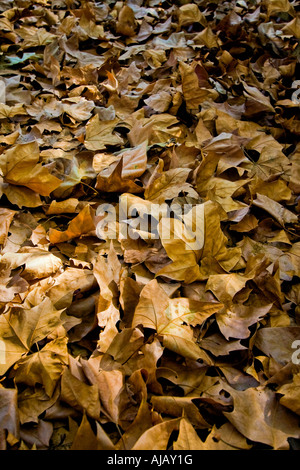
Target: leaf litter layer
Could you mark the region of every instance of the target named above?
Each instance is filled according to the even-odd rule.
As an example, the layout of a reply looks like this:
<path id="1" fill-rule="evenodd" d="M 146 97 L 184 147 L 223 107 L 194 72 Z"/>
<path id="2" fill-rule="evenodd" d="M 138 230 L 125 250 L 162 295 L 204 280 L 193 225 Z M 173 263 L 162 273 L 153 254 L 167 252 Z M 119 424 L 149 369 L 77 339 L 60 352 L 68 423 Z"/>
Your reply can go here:
<path id="1" fill-rule="evenodd" d="M 300 336 L 299 303 L 300 295 L 299 184 L 300 168 L 298 79 L 300 45 L 299 2 L 286 0 L 186 1 L 131 0 L 117 2 L 1 0 L 0 5 L 1 44 L 0 67 L 0 195 L 0 267 L 0 448 L 5 450 L 42 449 L 180 450 L 299 449 L 300 375 L 298 352 Z M 136 210 L 99 235 L 97 228 L 106 215 L 101 208 L 119 215 L 124 204 Z M 191 245 L 187 234 L 196 233 L 198 246 Z M 165 211 L 173 206 L 171 220 Z M 121 237 L 125 227 L 131 236 Z"/>

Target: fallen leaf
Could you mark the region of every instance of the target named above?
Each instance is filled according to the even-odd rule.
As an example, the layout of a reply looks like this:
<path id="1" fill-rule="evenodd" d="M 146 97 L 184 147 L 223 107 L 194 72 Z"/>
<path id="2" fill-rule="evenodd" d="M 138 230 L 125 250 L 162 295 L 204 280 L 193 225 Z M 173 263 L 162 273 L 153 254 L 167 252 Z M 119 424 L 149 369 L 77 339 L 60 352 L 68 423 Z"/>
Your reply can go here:
<path id="1" fill-rule="evenodd" d="M 178 419 L 169 420 L 152 427 L 149 430 L 145 431 L 135 444 L 131 450 L 166 450 L 169 438 L 173 430 L 178 430 L 180 421 L 180 418 L 176 418 Z"/>
<path id="2" fill-rule="evenodd" d="M 113 134 L 113 132 L 116 127 L 118 123 L 118 119 L 111 120 L 107 121 L 100 121 L 98 113 L 89 120 L 89 121 L 86 127 L 86 132 L 84 144 L 87 149 L 93 151 L 106 149 L 106 146 L 111 145 L 123 145 L 123 139 L 117 134 Z"/>
<path id="3" fill-rule="evenodd" d="M 299 432 L 296 418 L 285 408 L 277 401 L 272 391 L 266 388 L 251 388 L 244 391 L 237 391 L 228 388 L 228 392 L 232 395 L 234 403 L 234 408 L 233 412 L 225 412 L 224 414 L 240 433 L 249 439 L 256 442 L 260 442 L 269 446 L 275 450 L 283 449 L 289 449 L 287 438 L 292 436 L 299 439 Z"/>
<path id="4" fill-rule="evenodd" d="M 0 388 L 1 404 L 0 408 L 1 426 L 1 430 L 7 430 L 17 438 L 19 438 L 19 427 L 18 406 L 17 402 L 18 394 L 16 389 L 11 389 L 2 387 Z"/>
<path id="5" fill-rule="evenodd" d="M 61 231 L 54 229 L 50 228 L 49 233 L 49 239 L 52 244 L 61 243 L 91 232 L 95 231 L 95 220 L 93 210 L 90 205 L 86 205 L 79 213 L 69 224 L 67 230 Z"/>
<path id="6" fill-rule="evenodd" d="M 83 382 L 71 374 L 71 372 L 67 369 L 65 369 L 62 375 L 61 382 L 61 399 L 65 402 L 76 409 L 83 410 L 92 418 L 98 420 L 100 416 L 100 405 L 98 387 L 95 385 L 88 385 Z"/>
<path id="7" fill-rule="evenodd" d="M 22 383 L 33 387 L 37 383 L 44 385 L 46 394 L 51 398 L 58 381 L 62 373 L 64 364 L 68 364 L 67 337 L 63 338 L 59 338 L 48 343 L 39 351 L 28 356 L 18 362 L 19 366 L 15 374 L 15 379 L 16 383 Z"/>
<path id="8" fill-rule="evenodd" d="M 257 206 L 262 208 L 268 212 L 283 226 L 290 223 L 296 223 L 298 220 L 298 216 L 291 211 L 287 209 L 277 202 L 264 195 L 257 193 L 257 198 L 252 203 Z"/>
<path id="9" fill-rule="evenodd" d="M 116 30 L 118 34 L 121 34 L 129 37 L 135 35 L 136 23 L 134 13 L 132 9 L 128 6 L 124 5 L 120 11 L 119 13 L 118 20 L 116 26 Z"/>
<path id="10" fill-rule="evenodd" d="M 5 359 L 0 363 L 1 376 L 16 362 L 23 356 L 29 353 L 32 346 L 48 336 L 55 328 L 61 324 L 60 316 L 62 312 L 54 308 L 49 298 L 45 298 L 39 305 L 27 309 L 16 307 L 12 307 L 9 312 L 1 315 L 0 323 L 0 327 L 2 339 L 0 344 L 1 348 L 1 357 Z"/>
<path id="11" fill-rule="evenodd" d="M 52 191 L 60 185 L 61 181 L 50 173 L 47 167 L 39 163 L 39 150 L 36 142 L 25 144 L 19 144 L 11 148 L 2 154 L 0 158 L 0 167 L 5 181 L 13 185 L 24 186 L 41 195 L 45 196 L 49 196 Z"/>
<path id="12" fill-rule="evenodd" d="M 15 269 L 25 265 L 22 275 L 25 279 L 29 280 L 39 278 L 43 278 L 55 273 L 62 267 L 62 260 L 50 252 L 39 248 L 30 247 L 16 253 L 7 252 L 0 256 L 1 262 L 7 263 L 11 269 Z"/>

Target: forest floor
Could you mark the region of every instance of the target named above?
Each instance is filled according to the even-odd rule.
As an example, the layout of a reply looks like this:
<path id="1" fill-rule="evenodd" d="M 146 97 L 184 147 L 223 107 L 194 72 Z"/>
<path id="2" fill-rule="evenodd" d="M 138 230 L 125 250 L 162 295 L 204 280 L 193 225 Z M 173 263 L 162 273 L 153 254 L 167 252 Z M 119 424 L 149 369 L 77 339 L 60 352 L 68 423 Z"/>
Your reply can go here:
<path id="1" fill-rule="evenodd" d="M 0 448 L 4 450 L 167 450 L 300 449 L 300 246 L 299 217 L 300 207 L 299 78 L 300 36 L 299 1 L 278 0 L 146 1 L 0 0 L 0 422 Z"/>

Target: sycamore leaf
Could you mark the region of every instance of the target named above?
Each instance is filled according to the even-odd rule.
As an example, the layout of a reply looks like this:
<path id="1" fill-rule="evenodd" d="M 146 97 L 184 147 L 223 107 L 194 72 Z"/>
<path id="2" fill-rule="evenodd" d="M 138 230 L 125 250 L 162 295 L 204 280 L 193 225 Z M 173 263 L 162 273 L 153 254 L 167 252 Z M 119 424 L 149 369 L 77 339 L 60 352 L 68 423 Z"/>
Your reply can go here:
<path id="1" fill-rule="evenodd" d="M 136 178 L 140 176 L 145 172 L 147 165 L 147 140 L 139 145 L 133 148 L 127 149 L 119 153 L 117 157 L 113 157 L 110 165 L 103 168 L 99 176 L 104 178 L 109 176 L 116 167 L 122 159 L 122 171 L 121 173 L 122 179 L 131 179 Z M 95 162 L 94 167 L 95 169 Z M 99 156 L 98 159 L 99 162 Z"/>
<path id="2" fill-rule="evenodd" d="M 191 396 L 185 397 L 178 397 L 172 396 L 152 397 L 151 402 L 156 410 L 167 415 L 178 417 L 185 415 L 193 425 L 200 429 L 205 429 L 209 427 L 209 424 L 205 420 L 199 411 L 196 402 L 197 397 L 193 396 L 189 395 Z"/>
<path id="3" fill-rule="evenodd" d="M 300 391 L 300 379 L 299 372 L 293 376 L 293 381 L 289 383 L 282 384 L 277 390 L 278 394 L 282 395 L 279 402 L 287 408 L 299 415 L 300 413 L 299 401 Z"/>
<path id="4" fill-rule="evenodd" d="M 20 103 L 13 106 L 9 106 L 2 103 L 0 103 L 0 117 L 1 119 L 12 118 L 19 115 L 25 115 L 27 114 L 23 104 Z"/>
<path id="5" fill-rule="evenodd" d="M 220 305 L 213 304 L 209 305 L 186 302 L 184 298 L 182 302 L 177 299 L 170 299 L 160 286 L 156 280 L 152 280 L 141 290 L 140 299 L 135 311 L 132 323 L 132 328 L 141 325 L 145 328 L 150 328 L 155 330 L 159 336 L 163 336 L 163 344 L 168 348 L 186 357 L 197 359 L 201 358 L 206 361 L 210 362 L 208 357 L 197 345 L 193 337 L 193 332 L 189 324 L 200 324 L 208 317 L 220 308 Z"/>
<path id="6" fill-rule="evenodd" d="M 174 450 L 184 450 L 188 449 L 195 450 L 248 450 L 252 447 L 240 433 L 229 422 L 224 424 L 218 429 L 215 425 L 203 443 L 193 427 L 187 419 L 183 418 L 180 424 L 178 440 L 174 442 Z"/>
<path id="7" fill-rule="evenodd" d="M 98 447 L 99 443 L 97 438 L 92 429 L 88 419 L 85 412 L 79 427 L 73 441 L 72 445 L 71 450 L 100 450 L 100 446 Z"/>
<path id="8" fill-rule="evenodd" d="M 131 450 L 166 450 L 169 439 L 171 434 L 174 430 L 178 430 L 180 422 L 180 418 L 176 418 L 178 419 L 169 420 L 154 426 L 148 430 L 145 431 L 135 444 Z"/>
<path id="9" fill-rule="evenodd" d="M 147 401 L 147 386 L 146 384 L 147 378 L 144 370 L 136 370 L 130 377 L 128 381 L 128 385 L 130 386 L 132 391 L 139 399 L 139 404 L 137 413 L 133 421 L 115 447 L 119 450 L 131 449 L 141 435 L 147 430 L 151 428 L 153 423 L 152 420 L 153 413 Z"/>
<path id="10" fill-rule="evenodd" d="M 97 434 L 95 435 L 90 424 L 85 412 L 79 427 L 72 443 L 71 450 L 115 450 L 115 446 L 105 432 L 99 423 L 97 421 Z"/>
<path id="11" fill-rule="evenodd" d="M 135 183 L 132 179 L 123 177 L 123 157 L 122 157 L 111 173 L 107 176 L 100 173 L 97 177 L 96 189 L 106 192 L 123 192 L 138 193 L 143 191 L 143 188 Z"/>
<path id="12" fill-rule="evenodd" d="M 300 20 L 296 1 L 280 0 L 213 2 L 183 0 L 172 2 L 132 0 L 126 1 L 83 2 L 39 0 L 35 2 L 2 0 L 0 7 L 1 50 L 0 59 L 0 450 L 175 450 L 200 450 L 297 449 L 299 445 L 299 377 L 300 253 L 299 228 L 300 198 L 299 89 Z M 169 461 L 166 457 L 151 461 L 159 466 Z M 123 456 L 113 456 L 116 463 L 126 463 Z"/>
<path id="13" fill-rule="evenodd" d="M 198 83 L 198 78 L 195 69 L 192 65 L 189 65 L 184 62 L 180 62 L 179 68 L 182 79 L 182 86 L 183 96 L 186 103 L 187 109 L 197 109 L 200 104 L 209 99 L 214 100 L 218 97 L 218 92 L 214 90 L 200 87 Z"/>
<path id="14" fill-rule="evenodd" d="M 206 350 L 207 350 L 215 356 L 227 356 L 230 352 L 235 351 L 248 349 L 241 344 L 240 340 L 235 340 L 231 341 L 227 340 L 218 333 L 217 333 L 201 339 L 201 347 Z"/>
<path id="15" fill-rule="evenodd" d="M 208 49 L 214 48 L 219 46 L 218 39 L 211 28 L 212 27 L 208 27 L 196 35 L 194 39 L 195 44 L 204 44 Z"/>
<path id="16" fill-rule="evenodd" d="M 251 178 L 254 174 L 264 181 L 268 181 L 273 175 L 280 175 L 288 171 L 290 166 L 290 161 L 284 154 L 282 150 L 282 145 L 270 135 L 260 134 L 258 135 L 253 134 L 253 137 L 247 145 L 246 148 L 260 153 L 259 157 L 257 161 L 251 161 L 251 157 L 249 162 L 243 162 L 242 166 L 250 169 L 249 175 Z"/>
<path id="17" fill-rule="evenodd" d="M 242 391 L 237 391 L 232 388 L 226 387 L 228 391 L 233 398 L 234 410 L 231 412 L 224 412 L 224 414 L 237 430 L 247 438 L 255 442 L 260 442 L 269 446 L 275 450 L 284 450 L 289 448 L 287 438 L 292 437 L 299 438 L 300 434 L 297 418 L 290 413 L 287 409 L 278 402 L 273 392 L 267 388 L 252 388 Z"/>
<path id="18" fill-rule="evenodd" d="M 61 399 L 68 404 L 78 410 L 86 412 L 88 416 L 98 420 L 100 416 L 100 405 L 98 387 L 95 385 L 88 385 L 72 375 L 68 368 L 66 368 L 63 373 L 61 379 Z"/>
<path id="19" fill-rule="evenodd" d="M 172 169 L 162 173 L 153 181 L 145 188 L 145 198 L 150 201 L 154 203 L 162 203 L 167 199 L 171 199 L 177 196 L 181 192 L 187 192 L 189 195 L 197 197 L 197 194 L 190 184 L 186 182 L 188 176 L 190 172 L 189 169 L 183 168 L 179 168 L 177 169 Z"/>
<path id="20" fill-rule="evenodd" d="M 62 265 L 63 264 L 61 259 L 50 252 L 39 248 L 32 247 L 28 247 L 16 253 L 7 252 L 0 256 L 0 261 L 8 264 L 11 269 L 15 269 L 25 265 L 22 275 L 27 280 L 46 277 L 57 272 Z"/>
<path id="21" fill-rule="evenodd" d="M 57 383 L 62 373 L 64 364 L 68 364 L 67 337 L 59 338 L 48 343 L 39 351 L 26 357 L 18 362 L 18 368 L 15 374 L 15 380 L 17 383 L 21 383 L 33 386 L 38 383 L 43 385 L 49 398 L 52 396 Z"/>
<path id="22" fill-rule="evenodd" d="M 283 226 L 290 223 L 297 223 L 298 219 L 297 215 L 280 204 L 272 199 L 262 194 L 257 194 L 257 198 L 253 202 L 253 204 L 267 211 Z"/>
<path id="23" fill-rule="evenodd" d="M 23 442 L 25 442 L 31 447 L 27 447 L 25 445 L 24 449 L 28 450 L 30 449 L 35 450 L 48 448 L 50 443 L 50 439 L 53 433 L 53 424 L 50 422 L 45 420 L 39 419 L 36 425 L 32 431 L 24 427 L 20 431 L 20 436 Z"/>
<path id="24" fill-rule="evenodd" d="M 0 414 L 1 430 L 5 429 L 17 438 L 19 438 L 19 427 L 18 404 L 18 394 L 16 389 L 5 388 L 1 386 L 0 389 Z"/>
<path id="25" fill-rule="evenodd" d="M 175 138 L 181 140 L 182 140 L 184 134 L 177 118 L 167 113 L 153 114 L 150 118 L 140 118 L 133 121 L 133 124 L 127 136 L 131 145 L 136 147 L 147 139 L 149 145 L 159 144 L 163 144 Z"/>
<path id="26" fill-rule="evenodd" d="M 255 340 L 255 344 L 258 349 L 268 356 L 274 358 L 278 362 L 282 364 L 286 364 L 291 361 L 292 351 L 292 345 L 295 340 L 299 338 L 300 328 L 296 326 L 289 326 L 287 327 L 272 327 L 260 329 L 257 333 Z"/>
<path id="27" fill-rule="evenodd" d="M 9 302 L 14 299 L 15 295 L 19 293 L 25 292 L 28 288 L 28 283 L 17 273 L 13 275 L 11 268 L 5 263 L 0 263 L 0 302 Z"/>
<path id="28" fill-rule="evenodd" d="M 0 343 L 2 361 L 0 365 L 0 374 L 2 375 L 16 362 L 24 355 L 28 353 L 33 345 L 46 337 L 61 323 L 60 317 L 61 311 L 55 309 L 52 304 L 49 298 L 45 298 L 40 304 L 31 308 L 25 308 L 14 307 L 0 317 L 0 330 L 2 339 Z"/>
<path id="29" fill-rule="evenodd" d="M 39 46 L 43 46 L 53 41 L 56 37 L 54 34 L 50 33 L 44 28 L 37 28 L 33 27 L 23 27 L 19 28 L 17 33 L 23 40 L 22 44 L 22 48 L 29 48 Z"/>
<path id="30" fill-rule="evenodd" d="M 99 389 L 100 399 L 105 409 L 111 418 L 113 422 L 117 423 L 119 419 L 119 408 L 120 392 L 123 386 L 123 375 L 120 371 L 114 370 L 116 371 L 100 371 L 96 378 L 96 382 Z"/>
<path id="31" fill-rule="evenodd" d="M 193 282 L 199 278 L 200 272 L 198 263 L 200 258 L 204 242 L 205 224 L 205 205 L 201 204 L 194 207 L 188 212 L 182 216 L 182 221 L 176 219 L 172 219 L 164 217 L 160 220 L 158 228 L 161 241 L 168 255 L 172 262 L 158 271 L 157 275 L 170 277 L 172 279 L 183 280 L 187 283 Z"/>
<path id="32" fill-rule="evenodd" d="M 209 201 L 204 204 L 204 226 L 205 230 L 204 235 L 204 245 L 201 254 L 200 274 L 199 279 L 207 279 L 210 274 L 216 274 L 227 272 L 234 268 L 240 259 L 241 251 L 238 247 L 227 247 L 227 239 L 221 228 L 221 222 L 224 212 L 218 204 Z"/>
<path id="33" fill-rule="evenodd" d="M 178 17 L 180 26 L 186 26 L 195 23 L 200 23 L 205 26 L 206 22 L 205 17 L 200 10 L 196 4 L 189 3 L 184 5 L 183 5 L 179 8 L 178 13 Z"/>
<path id="34" fill-rule="evenodd" d="M 119 14 L 118 19 L 116 26 L 116 30 L 118 34 L 121 34 L 127 36 L 133 36 L 135 35 L 136 23 L 134 13 L 132 9 L 128 6 L 124 5 Z"/>
<path id="35" fill-rule="evenodd" d="M 178 439 L 174 442 L 173 446 L 175 451 L 198 450 L 203 450 L 203 443 L 199 437 L 196 431 L 188 419 L 186 417 L 181 419 L 179 428 L 179 432 Z"/>
<path id="36" fill-rule="evenodd" d="M 103 150 L 109 145 L 123 145 L 123 139 L 117 134 L 112 133 L 119 121 L 118 119 L 107 121 L 100 121 L 98 114 L 97 114 L 90 119 L 86 127 L 86 134 L 84 144 L 87 149 L 95 151 L 98 150 Z"/>
<path id="37" fill-rule="evenodd" d="M 52 191 L 58 187 L 61 183 L 59 179 L 49 173 L 48 168 L 39 163 L 39 151 L 37 141 L 26 144 L 19 144 L 11 148 L 2 154 L 0 158 L 0 167 L 5 181 L 8 183 L 19 186 L 24 186 L 41 195 L 45 196 L 49 196 Z"/>
<path id="38" fill-rule="evenodd" d="M 157 330 L 162 323 L 167 320 L 164 314 L 169 305 L 169 298 L 158 284 L 156 280 L 151 281 L 145 286 L 140 295 L 140 300 L 135 310 L 134 316 L 133 318 L 132 327 L 141 324 L 146 328 L 149 328 Z"/>
<path id="39" fill-rule="evenodd" d="M 73 158 L 69 160 L 61 158 L 56 159 L 55 162 L 58 167 L 58 171 L 56 168 L 56 175 L 60 178 L 61 182 L 60 186 L 53 191 L 53 196 L 60 199 L 63 198 L 65 199 L 72 191 L 76 185 L 86 181 L 88 182 L 94 178 L 95 178 L 96 174 L 92 166 L 92 157 L 89 152 L 82 152 L 78 154 L 78 156 Z M 60 201 L 61 204 L 65 201 Z"/>
<path id="40" fill-rule="evenodd" d="M 55 277 L 54 282 L 50 284 L 47 294 L 56 308 L 63 309 L 68 307 L 71 305 L 75 291 L 83 293 L 95 288 L 97 284 L 95 277 L 92 271 L 88 269 L 83 269 L 72 267 L 67 267 L 64 271 Z"/>
<path id="41" fill-rule="evenodd" d="M 88 100 L 83 97 L 73 97 L 63 101 L 63 111 L 67 114 L 72 118 L 78 121 L 84 121 L 89 119 L 92 115 L 91 111 L 92 111 L 94 107 L 94 103 Z"/>
<path id="42" fill-rule="evenodd" d="M 0 245 L 5 245 L 7 238 L 10 225 L 16 212 L 5 208 L 0 208 Z"/>
<path id="43" fill-rule="evenodd" d="M 246 103 L 246 108 L 247 114 L 253 114 L 265 111 L 271 112 L 275 112 L 275 110 L 271 104 L 269 97 L 266 96 L 256 88 L 249 86 L 245 83 L 243 83 L 244 89 L 245 89 L 244 94 L 247 98 Z"/>
<path id="44" fill-rule="evenodd" d="M 69 224 L 67 229 L 65 231 L 61 231 L 54 229 L 50 228 L 49 233 L 49 239 L 52 244 L 61 243 L 91 232 L 95 230 L 95 222 L 94 217 L 93 210 L 90 205 L 86 205 L 79 213 Z"/>
<path id="45" fill-rule="evenodd" d="M 167 111 L 172 101 L 172 96 L 166 91 L 161 91 L 152 95 L 148 98 L 145 101 L 145 103 L 156 111 L 161 112 L 163 112 Z"/>
<path id="46" fill-rule="evenodd" d="M 230 274 L 222 274 L 210 275 L 207 281 L 206 288 L 207 290 L 211 290 L 220 302 L 230 302 L 237 293 L 244 288 L 247 281 L 251 277 L 242 276 L 236 273 L 232 273 Z"/>
<path id="47" fill-rule="evenodd" d="M 226 307 L 216 314 L 216 319 L 221 332 L 228 341 L 229 337 L 243 339 L 250 336 L 250 332 L 249 327 L 258 322 L 270 311 L 272 304 L 262 305 L 257 306 L 253 305 L 233 304 L 233 305 Z"/>
<path id="48" fill-rule="evenodd" d="M 7 183 L 3 186 L 2 191 L 6 196 L 11 203 L 17 205 L 20 209 L 25 206 L 25 207 L 34 208 L 42 205 L 41 197 L 37 193 L 30 189 L 26 187 L 13 185 Z"/>

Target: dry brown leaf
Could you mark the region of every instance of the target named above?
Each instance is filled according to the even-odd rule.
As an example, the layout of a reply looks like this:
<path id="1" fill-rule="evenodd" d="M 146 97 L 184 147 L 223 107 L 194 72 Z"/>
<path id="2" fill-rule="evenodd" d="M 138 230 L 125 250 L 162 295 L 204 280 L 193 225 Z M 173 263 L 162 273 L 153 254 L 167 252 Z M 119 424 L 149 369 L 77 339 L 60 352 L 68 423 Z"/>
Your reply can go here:
<path id="1" fill-rule="evenodd" d="M 145 431 L 135 444 L 131 450 L 166 450 L 169 438 L 173 430 L 178 430 L 180 422 L 180 418 L 176 418 L 178 419 L 169 420 L 154 426 L 148 430 Z"/>
<path id="2" fill-rule="evenodd" d="M 299 291 L 300 263 L 299 220 L 300 207 L 299 86 L 298 73 L 300 25 L 296 2 L 276 0 L 222 2 L 168 2 L 133 0 L 121 2 L 57 2 L 38 1 L 33 8 L 3 0 L 1 4 L 0 105 L 0 450 L 110 450 L 115 460 L 123 465 L 127 457 L 115 455 L 120 450 L 155 451 L 294 449 L 299 448 Z M 152 465 L 166 464 L 166 457 L 151 461 Z"/>
<path id="3" fill-rule="evenodd" d="M 101 121 L 97 113 L 95 116 L 91 118 L 86 127 L 86 132 L 84 144 L 87 149 L 93 151 L 106 149 L 106 146 L 111 145 L 123 145 L 123 139 L 117 134 L 112 134 L 115 128 L 119 121 L 117 119 L 106 121 Z"/>
<path id="4" fill-rule="evenodd" d="M 62 260 L 50 252 L 39 248 L 32 247 L 28 247 L 23 250 L 15 253 L 7 252 L 0 256 L 1 262 L 7 263 L 11 269 L 15 269 L 24 265 L 23 274 L 24 278 L 28 280 L 43 278 L 55 273 L 62 267 Z"/>
<path id="5" fill-rule="evenodd" d="M 95 230 L 95 220 L 93 210 L 90 205 L 86 205 L 74 219 L 70 223 L 66 231 L 59 231 L 55 229 L 50 228 L 49 233 L 49 239 L 52 244 L 61 243 L 74 238 L 79 237 Z"/>
<path id="6" fill-rule="evenodd" d="M 132 9 L 128 6 L 124 5 L 120 11 L 119 13 L 118 20 L 116 25 L 116 29 L 117 33 L 122 35 L 129 36 L 133 36 L 135 35 L 136 23 L 134 13 Z"/>
<path id="7" fill-rule="evenodd" d="M 11 148 L 2 154 L 0 158 L 0 167 L 5 181 L 13 185 L 24 186 L 41 195 L 45 196 L 49 196 L 51 192 L 55 190 L 61 183 L 61 181 L 50 173 L 47 167 L 39 163 L 39 151 L 37 142 L 33 142 L 26 144 L 19 144 Z"/>
<path id="8" fill-rule="evenodd" d="M 228 387 L 228 391 L 233 398 L 234 408 L 232 412 L 225 412 L 224 414 L 240 433 L 249 439 L 255 442 L 260 442 L 267 445 L 276 450 L 283 450 L 289 448 L 287 438 L 292 437 L 299 438 L 299 429 L 297 420 L 286 408 L 279 404 L 273 392 L 267 388 L 251 388 L 244 391 L 237 391 Z"/>
<path id="9" fill-rule="evenodd" d="M 95 385 L 88 385 L 83 382 L 76 377 L 72 375 L 68 368 L 65 369 L 62 375 L 61 384 L 61 399 L 65 402 L 76 409 L 80 410 L 84 410 L 88 415 L 94 419 L 98 420 L 100 415 L 100 405 L 98 387 Z"/>
<path id="10" fill-rule="evenodd" d="M 61 323 L 60 317 L 61 311 L 54 308 L 49 298 L 45 298 L 40 304 L 31 308 L 25 308 L 13 307 L 5 314 L 1 315 L 0 322 L 0 329 L 2 339 L 0 343 L 1 353 L 1 357 L 0 370 L 2 375 L 16 362 L 24 355 L 28 353 L 33 345 L 44 339 L 48 335 L 54 331 Z"/>

